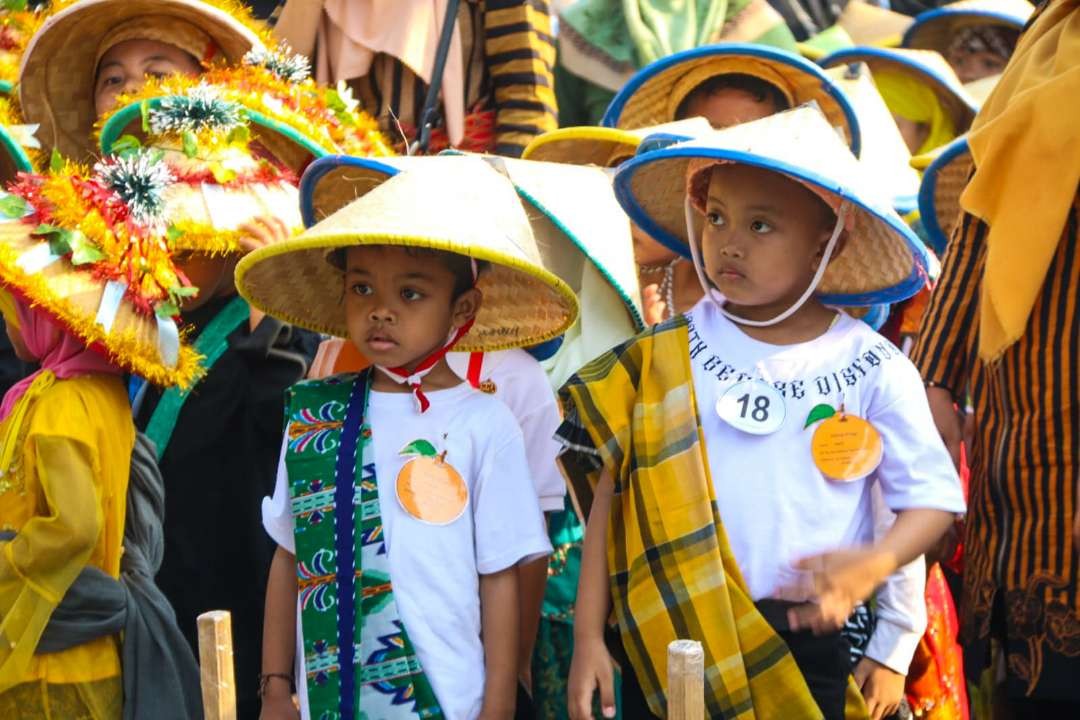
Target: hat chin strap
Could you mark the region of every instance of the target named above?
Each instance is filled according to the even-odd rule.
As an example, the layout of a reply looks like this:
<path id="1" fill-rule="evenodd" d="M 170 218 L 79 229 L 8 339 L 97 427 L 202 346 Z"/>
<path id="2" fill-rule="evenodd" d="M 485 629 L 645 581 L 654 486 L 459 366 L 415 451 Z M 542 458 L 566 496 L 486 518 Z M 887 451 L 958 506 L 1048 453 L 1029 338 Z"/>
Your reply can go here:
<path id="1" fill-rule="evenodd" d="M 837 213 L 837 221 L 818 268 L 808 287 L 797 301 L 780 314 L 768 320 L 759 321 L 742 318 L 726 310 L 724 306 L 728 300 L 720 291 L 709 282 L 695 237 L 694 226 L 694 212 L 688 195 L 684 202 L 684 206 L 687 234 L 694 266 L 700 283 L 706 294 L 724 316 L 738 324 L 755 327 L 768 327 L 779 323 L 789 318 L 803 306 L 817 290 L 837 245 L 840 236 L 844 229 L 848 205 L 846 201 L 842 202 Z"/>

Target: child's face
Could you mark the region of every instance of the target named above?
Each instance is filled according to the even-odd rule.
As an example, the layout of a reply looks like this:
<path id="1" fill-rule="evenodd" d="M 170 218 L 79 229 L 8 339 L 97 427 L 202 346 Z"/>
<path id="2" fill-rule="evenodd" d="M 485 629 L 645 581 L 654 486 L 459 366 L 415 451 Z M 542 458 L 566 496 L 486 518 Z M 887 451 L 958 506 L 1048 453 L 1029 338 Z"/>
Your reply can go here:
<path id="1" fill-rule="evenodd" d="M 480 292 L 473 288 L 454 298 L 457 277 L 438 257 L 393 246 L 350 247 L 345 256 L 344 301 L 346 321 L 350 339 L 363 355 L 377 365 L 411 369 L 445 344 L 451 331 L 461 327 L 474 317 L 480 306 Z"/>
<path id="2" fill-rule="evenodd" d="M 631 223 L 631 230 L 635 260 L 638 265 L 647 266 L 654 266 L 670 262 L 676 254 L 655 240 L 635 223 Z"/>
<path id="3" fill-rule="evenodd" d="M 1002 73 L 1007 63 L 1006 59 L 993 52 L 971 52 L 967 50 L 960 49 L 949 52 L 947 59 L 960 80 L 964 84 Z"/>
<path id="4" fill-rule="evenodd" d="M 182 313 L 189 313 L 205 305 L 214 298 L 230 294 L 236 290 L 232 277 L 237 259 L 226 256 L 213 256 L 196 253 L 183 253 L 176 256 L 175 261 L 178 268 L 199 291 L 197 295 L 184 299 L 181 308 Z"/>
<path id="5" fill-rule="evenodd" d="M 914 121 L 894 113 L 893 118 L 907 147 L 912 154 L 917 154 L 924 144 L 929 136 L 930 128 L 928 124 Z"/>
<path id="6" fill-rule="evenodd" d="M 764 118 L 775 114 L 777 110 L 771 99 L 758 100 L 754 95 L 741 89 L 725 88 L 690 100 L 686 107 L 686 117 L 704 117 L 714 129 L 721 129 Z"/>
<path id="7" fill-rule="evenodd" d="M 702 258 L 707 277 L 734 306 L 753 310 L 739 314 L 752 319 L 758 314 L 768 318 L 788 308 L 806 291 L 819 264 L 835 223 L 835 217 L 819 198 L 801 185 L 774 172 L 743 165 L 724 165 L 713 169 L 708 192 L 706 221 L 702 241 Z"/>
<path id="8" fill-rule="evenodd" d="M 120 43 L 109 49 L 101 58 L 96 74 L 94 92 L 95 109 L 99 117 L 115 107 L 117 98 L 121 93 L 138 91 L 148 77 L 161 77 L 178 74 L 193 76 L 203 71 L 197 60 L 187 53 L 172 45 L 152 40 L 129 40 Z"/>

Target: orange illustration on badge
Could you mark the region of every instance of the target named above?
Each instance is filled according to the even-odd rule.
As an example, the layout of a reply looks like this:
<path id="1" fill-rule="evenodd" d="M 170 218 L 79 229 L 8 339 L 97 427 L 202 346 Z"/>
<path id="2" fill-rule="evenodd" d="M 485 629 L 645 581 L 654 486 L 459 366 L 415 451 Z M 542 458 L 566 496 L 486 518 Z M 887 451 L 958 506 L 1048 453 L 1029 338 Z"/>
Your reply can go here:
<path id="1" fill-rule="evenodd" d="M 839 482 L 851 482 L 867 476 L 874 472 L 880 464 L 883 456 L 883 444 L 880 435 L 870 422 L 857 416 L 846 413 L 842 404 L 838 412 L 827 405 L 819 405 L 812 410 L 807 421 L 806 427 L 819 420 L 823 420 L 815 431 L 811 441 L 811 454 L 817 468 L 828 479 Z"/>
<path id="2" fill-rule="evenodd" d="M 401 506 L 411 516 L 421 521 L 436 525 L 445 525 L 456 521 L 464 512 L 468 504 L 468 489 L 459 472 L 444 460 L 447 454 L 445 450 L 440 454 L 432 443 L 422 438 L 410 443 L 399 452 L 400 456 L 411 457 L 398 474 L 396 484 L 396 495 Z"/>

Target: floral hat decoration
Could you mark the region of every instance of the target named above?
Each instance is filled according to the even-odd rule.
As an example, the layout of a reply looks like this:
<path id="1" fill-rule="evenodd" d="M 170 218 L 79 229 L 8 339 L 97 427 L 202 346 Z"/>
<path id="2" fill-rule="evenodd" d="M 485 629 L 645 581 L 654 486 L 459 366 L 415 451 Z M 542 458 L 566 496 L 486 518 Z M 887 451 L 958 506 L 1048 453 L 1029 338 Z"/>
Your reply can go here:
<path id="1" fill-rule="evenodd" d="M 101 161 L 90 170 L 77 165 L 58 165 L 45 174 L 24 174 L 0 196 L 0 281 L 9 291 L 42 310 L 90 346 L 100 350 L 121 367 L 159 385 L 188 387 L 200 372 L 196 353 L 183 342 L 177 325 L 180 303 L 198 292 L 175 265 L 165 237 L 165 194 L 173 179 L 167 167 L 146 151 Z"/>
<path id="2" fill-rule="evenodd" d="M 28 0 L 0 0 L 0 93 L 10 94 L 17 81 L 19 66 L 24 51 L 30 39 L 41 25 L 47 15 L 39 10 L 30 9 Z"/>
<path id="3" fill-rule="evenodd" d="M 281 131 L 290 131 L 318 150 L 316 157 L 326 154 L 338 154 L 359 157 L 383 157 L 395 154 L 373 117 L 358 109 L 359 102 L 353 98 L 351 89 L 342 81 L 332 88 L 317 84 L 311 76 L 310 62 L 304 55 L 293 53 L 284 43 L 273 49 L 257 47 L 246 53 L 239 64 L 211 66 L 198 78 L 176 75 L 150 79 L 139 92 L 121 97 L 121 105 L 164 96 L 185 94 L 195 87 L 206 85 L 213 87 L 221 99 L 236 103 L 266 119 L 280 125 Z M 309 155 L 292 164 L 305 164 L 314 158 Z M 297 149 L 306 144 L 297 142 Z"/>
<path id="4" fill-rule="evenodd" d="M 291 231 L 302 228 L 297 190 L 298 176 L 308 158 L 323 152 L 313 143 L 288 128 L 223 97 L 218 87 L 197 83 L 182 94 L 147 99 L 129 104 L 103 119 L 100 140 L 102 154 L 123 156 L 149 148 L 176 180 L 164 191 L 165 215 L 172 250 L 214 255 L 241 252 L 242 225 L 258 217 L 277 216 Z"/>

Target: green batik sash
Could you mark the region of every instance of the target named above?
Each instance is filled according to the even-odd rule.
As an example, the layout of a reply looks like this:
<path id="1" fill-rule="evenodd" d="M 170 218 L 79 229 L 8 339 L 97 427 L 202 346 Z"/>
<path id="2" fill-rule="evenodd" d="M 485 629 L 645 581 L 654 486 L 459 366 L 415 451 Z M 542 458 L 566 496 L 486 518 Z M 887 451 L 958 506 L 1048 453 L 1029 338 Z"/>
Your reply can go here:
<path id="1" fill-rule="evenodd" d="M 312 720 L 443 718 L 443 714 L 402 623 L 393 594 L 381 518 L 370 425 L 365 420 L 370 375 L 369 371 L 298 384 L 289 389 L 286 463 L 294 522 L 299 595 L 309 709 Z"/>

